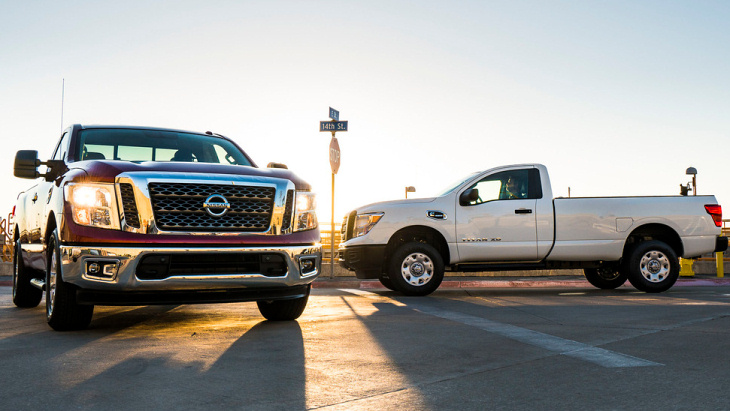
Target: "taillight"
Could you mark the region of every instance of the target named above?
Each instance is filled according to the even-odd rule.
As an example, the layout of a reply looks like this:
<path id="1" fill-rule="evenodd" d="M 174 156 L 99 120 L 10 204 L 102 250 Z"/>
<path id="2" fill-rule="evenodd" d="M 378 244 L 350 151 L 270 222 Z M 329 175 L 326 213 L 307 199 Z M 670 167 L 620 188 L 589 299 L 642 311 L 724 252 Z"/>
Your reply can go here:
<path id="1" fill-rule="evenodd" d="M 15 216 L 16 206 L 13 206 L 13 208 L 11 214 L 13 217 Z"/>
<path id="2" fill-rule="evenodd" d="M 722 223 L 722 210 L 721 205 L 714 204 L 712 205 L 705 205 L 706 212 L 711 216 L 714 222 L 717 227 L 721 227 Z"/>

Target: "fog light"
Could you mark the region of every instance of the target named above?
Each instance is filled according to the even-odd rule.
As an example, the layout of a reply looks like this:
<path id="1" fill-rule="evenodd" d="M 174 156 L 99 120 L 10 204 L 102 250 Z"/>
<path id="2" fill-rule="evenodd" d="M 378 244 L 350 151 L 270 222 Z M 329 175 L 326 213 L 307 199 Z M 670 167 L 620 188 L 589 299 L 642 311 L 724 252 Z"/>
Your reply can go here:
<path id="1" fill-rule="evenodd" d="M 299 261 L 300 269 L 300 273 L 302 277 L 309 276 L 317 273 L 317 257 L 302 257 Z"/>
<path id="2" fill-rule="evenodd" d="M 86 261 L 86 271 L 85 276 L 92 278 L 96 280 L 107 280 L 105 281 L 113 280 L 116 276 L 118 269 L 119 265 L 119 261 L 112 260 L 112 261 L 107 260 L 105 261 Z"/>
<path id="3" fill-rule="evenodd" d="M 99 263 L 93 262 L 95 263 L 90 263 L 88 267 L 88 273 L 94 275 L 98 275 L 101 271 L 101 266 Z"/>

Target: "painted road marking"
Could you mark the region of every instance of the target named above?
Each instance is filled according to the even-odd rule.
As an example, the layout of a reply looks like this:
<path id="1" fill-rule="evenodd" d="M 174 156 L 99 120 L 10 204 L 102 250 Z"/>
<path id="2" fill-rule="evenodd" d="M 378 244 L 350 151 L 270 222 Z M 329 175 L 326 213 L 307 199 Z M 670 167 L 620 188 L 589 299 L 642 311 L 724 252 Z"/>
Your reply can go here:
<path id="1" fill-rule="evenodd" d="M 434 308 L 420 303 L 412 303 L 407 306 L 418 312 L 471 326 L 495 334 L 523 343 L 531 345 L 573 358 L 593 363 L 597 365 L 609 368 L 640 367 L 649 366 L 661 366 L 662 364 L 623 354 L 596 347 L 590 345 L 511 325 L 505 324 L 466 314 Z M 361 290 L 349 289 L 340 289 L 342 291 L 368 298 L 376 297 L 402 305 L 403 303 L 374 293 Z"/>

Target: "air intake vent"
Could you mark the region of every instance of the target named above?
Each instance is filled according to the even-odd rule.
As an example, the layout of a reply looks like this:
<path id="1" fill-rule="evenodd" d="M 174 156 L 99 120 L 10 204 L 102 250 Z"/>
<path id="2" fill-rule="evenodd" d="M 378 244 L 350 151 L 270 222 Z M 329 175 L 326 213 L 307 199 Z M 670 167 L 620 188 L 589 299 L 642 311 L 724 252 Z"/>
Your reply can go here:
<path id="1" fill-rule="evenodd" d="M 133 186 L 128 183 L 123 183 L 119 185 L 122 199 L 124 218 L 127 226 L 135 228 L 140 228 L 140 224 L 138 212 L 136 205 Z"/>
<path id="2" fill-rule="evenodd" d="M 291 227 L 291 224 L 293 211 L 294 191 L 292 190 L 288 190 L 287 194 L 285 210 L 283 217 L 282 227 L 282 231 L 287 230 Z"/>

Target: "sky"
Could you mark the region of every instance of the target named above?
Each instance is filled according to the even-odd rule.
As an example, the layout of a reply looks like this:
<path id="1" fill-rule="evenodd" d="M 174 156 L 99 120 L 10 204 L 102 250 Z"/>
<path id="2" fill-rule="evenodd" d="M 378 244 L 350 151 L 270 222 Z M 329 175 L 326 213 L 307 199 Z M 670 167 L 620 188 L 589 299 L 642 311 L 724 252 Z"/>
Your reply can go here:
<path id="1" fill-rule="evenodd" d="M 329 106 L 340 111 L 340 119 L 349 121 L 349 131 L 337 134 L 342 160 L 335 182 L 335 222 L 359 205 L 404 197 L 406 185 L 417 188 L 409 197 L 432 197 L 456 179 L 476 171 L 507 164 L 540 163 L 548 166 L 555 196 L 571 196 L 674 195 L 691 179 L 684 172 L 690 165 L 697 169 L 698 194 L 714 194 L 730 216 L 730 191 L 727 149 L 730 139 L 730 2 L 724 1 L 236 1 L 0 1 L 4 21 L 0 28 L 0 162 L 7 164 L 0 197 L 0 217 L 11 213 L 17 194 L 34 182 L 13 177 L 11 167 L 17 149 L 38 149 L 41 159 L 49 158 L 63 128 L 77 123 L 151 126 L 220 133 L 234 139 L 261 167 L 272 161 L 283 163 L 310 183 L 318 194 L 319 221 L 331 221 L 331 173 L 328 154 L 331 133 L 319 132 L 319 121 L 328 120 Z"/>

